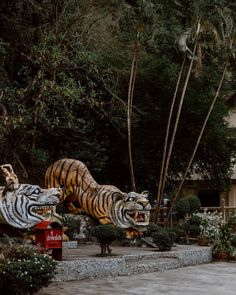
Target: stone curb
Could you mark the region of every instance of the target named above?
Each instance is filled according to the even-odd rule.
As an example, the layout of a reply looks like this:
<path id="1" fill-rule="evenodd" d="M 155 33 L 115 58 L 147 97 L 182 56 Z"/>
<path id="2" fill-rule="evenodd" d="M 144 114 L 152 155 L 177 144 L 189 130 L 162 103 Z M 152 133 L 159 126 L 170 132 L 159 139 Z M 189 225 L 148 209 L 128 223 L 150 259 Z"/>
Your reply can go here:
<path id="1" fill-rule="evenodd" d="M 186 249 L 182 251 L 156 252 L 124 255 L 110 258 L 86 258 L 70 261 L 59 261 L 57 267 L 57 274 L 55 277 L 54 281 L 62 281 L 79 280 L 91 278 L 123 276 L 160 271 L 164 271 L 170 269 L 174 269 L 182 267 L 196 265 L 211 262 L 212 260 L 212 249 L 209 247 L 200 247 L 196 249 Z"/>

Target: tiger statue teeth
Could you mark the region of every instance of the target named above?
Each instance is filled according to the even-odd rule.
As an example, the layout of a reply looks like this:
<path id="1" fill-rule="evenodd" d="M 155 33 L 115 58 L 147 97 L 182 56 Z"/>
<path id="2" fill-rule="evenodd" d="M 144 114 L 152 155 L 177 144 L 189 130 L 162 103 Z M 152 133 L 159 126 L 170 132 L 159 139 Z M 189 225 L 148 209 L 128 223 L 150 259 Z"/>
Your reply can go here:
<path id="1" fill-rule="evenodd" d="M 63 191 L 62 197 L 60 201 L 66 204 L 68 209 L 71 213 L 78 214 L 83 212 L 96 218 L 103 224 L 113 224 L 122 228 L 128 228 L 132 227 L 140 231 L 142 231 L 149 223 L 151 205 L 148 200 L 148 197 L 146 192 L 139 194 L 135 192 L 124 193 L 114 186 L 110 185 L 100 185 L 94 180 L 85 164 L 78 160 L 65 158 L 56 162 L 47 168 L 45 175 L 45 188 L 62 187 Z M 75 203 L 79 203 L 79 207 L 75 207 Z"/>

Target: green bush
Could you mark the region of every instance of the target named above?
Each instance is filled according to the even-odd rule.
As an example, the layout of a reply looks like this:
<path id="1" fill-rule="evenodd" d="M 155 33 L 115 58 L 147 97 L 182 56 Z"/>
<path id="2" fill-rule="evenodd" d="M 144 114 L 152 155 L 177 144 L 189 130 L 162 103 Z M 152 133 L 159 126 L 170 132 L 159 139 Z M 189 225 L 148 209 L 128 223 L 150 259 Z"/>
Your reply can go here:
<path id="1" fill-rule="evenodd" d="M 232 234 L 231 240 L 231 244 L 236 248 L 236 234 Z"/>
<path id="2" fill-rule="evenodd" d="M 170 251 L 175 241 L 176 241 L 177 235 L 175 228 L 163 228 L 155 224 L 153 224 L 150 226 L 151 232 L 151 236 L 153 240 L 153 243 L 157 245 L 160 251 Z"/>
<path id="3" fill-rule="evenodd" d="M 148 227 L 147 225 L 147 231 L 146 233 L 149 237 L 150 235 L 151 237 L 153 232 L 161 231 L 162 229 L 162 227 L 154 223 L 149 223 Z"/>
<path id="4" fill-rule="evenodd" d="M 160 230 L 162 231 L 157 231 L 152 233 L 153 242 L 157 245 L 160 251 L 170 251 L 173 245 L 174 241 L 173 232 L 171 233 L 164 229 Z"/>
<path id="5" fill-rule="evenodd" d="M 193 213 L 199 210 L 201 206 L 201 204 L 200 199 L 196 196 L 191 196 L 187 197 L 187 199 L 189 203 L 189 212 L 192 213 Z"/>
<path id="6" fill-rule="evenodd" d="M 180 243 L 182 243 L 183 239 L 182 241 L 183 236 L 185 236 L 185 230 L 184 230 L 182 225 L 177 224 L 177 226 L 176 224 L 173 228 L 172 226 L 172 230 L 175 234 L 176 235 L 175 242 Z"/>
<path id="7" fill-rule="evenodd" d="M 201 230 L 200 228 L 201 220 L 199 216 L 195 215 L 194 214 L 191 218 L 186 221 L 183 225 L 183 227 L 185 231 L 185 235 L 189 237 L 195 238 L 199 235 L 200 235 Z"/>
<path id="8" fill-rule="evenodd" d="M 175 228 L 171 227 L 169 228 L 164 229 L 166 230 L 166 231 L 169 235 L 172 242 L 172 246 L 176 241 L 177 237 L 177 234 Z"/>
<path id="9" fill-rule="evenodd" d="M 187 198 L 181 198 L 177 200 L 175 204 L 175 211 L 176 211 L 179 218 L 184 218 L 186 214 L 189 214 L 190 212 L 190 205 Z"/>
<path id="10" fill-rule="evenodd" d="M 49 257 L 48 255 L 44 254 L 38 254 L 35 248 L 31 246 L 15 243 L 11 243 L 1 247 L 0 272 L 0 295 L 22 295 L 33 294 L 39 291 L 43 287 L 48 286 L 52 279 L 55 273 L 56 266 L 56 262 Z"/>
<path id="11" fill-rule="evenodd" d="M 126 233 L 125 229 L 116 227 L 116 229 L 115 227 L 117 237 L 116 238 L 117 240 L 122 241 L 126 240 Z"/>
<path id="12" fill-rule="evenodd" d="M 199 225 L 188 223 L 185 224 L 185 229 L 188 236 L 194 238 L 196 238 L 199 234 L 200 236 L 200 229 Z"/>
<path id="13" fill-rule="evenodd" d="M 62 222 L 63 226 L 67 228 L 65 232 L 67 236 L 68 236 L 70 240 L 74 240 L 76 236 L 77 233 L 78 235 L 78 231 L 80 222 L 74 218 L 70 216 L 66 215 L 64 215 Z"/>
<path id="14" fill-rule="evenodd" d="M 91 229 L 91 235 L 96 238 L 99 243 L 100 243 L 101 251 L 100 255 L 102 256 L 111 255 L 111 250 L 109 246 L 114 241 L 120 236 L 121 231 L 112 225 L 108 224 L 110 225 L 100 225 L 96 226 Z"/>
<path id="15" fill-rule="evenodd" d="M 193 225 L 200 226 L 201 222 L 201 218 L 199 216 L 195 215 L 193 215 L 188 221 L 188 223 Z"/>
<path id="16" fill-rule="evenodd" d="M 118 236 L 118 234 L 116 228 L 112 225 L 100 225 L 93 227 L 91 230 L 91 235 L 97 238 L 98 242 L 109 241 L 107 242 L 114 241 Z"/>
<path id="17" fill-rule="evenodd" d="M 182 218 L 184 218 L 187 214 L 191 214 L 199 210 L 201 206 L 201 204 L 199 198 L 196 196 L 190 196 L 188 197 L 182 197 L 177 200 L 174 208 L 177 213 L 177 217 Z"/>

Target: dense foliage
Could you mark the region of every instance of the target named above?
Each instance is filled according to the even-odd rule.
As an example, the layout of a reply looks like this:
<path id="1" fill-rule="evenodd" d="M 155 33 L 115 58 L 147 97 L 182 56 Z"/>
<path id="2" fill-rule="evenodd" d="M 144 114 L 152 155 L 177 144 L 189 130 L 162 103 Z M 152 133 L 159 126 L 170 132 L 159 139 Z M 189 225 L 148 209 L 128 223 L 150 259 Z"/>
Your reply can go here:
<path id="1" fill-rule="evenodd" d="M 137 37 L 140 45 L 137 74 L 134 92 L 132 123 L 134 168 L 138 189 L 149 189 L 154 195 L 159 174 L 168 114 L 178 74 L 183 58 L 176 45 L 176 40 L 180 34 L 187 30 L 191 31 L 191 37 L 188 41 L 188 47 L 192 47 L 197 20 L 201 20 L 201 32 L 197 54 L 184 103 L 169 169 L 167 190 L 173 189 L 173 180 L 185 169 L 205 116 L 215 92 L 226 59 L 228 44 L 232 31 L 231 25 L 235 18 L 235 1 L 214 0 L 200 1 L 181 0 L 177 1 L 139 0 L 135 1 L 55 0 L 12 0 L 0 2 L 0 84 L 1 94 L 0 115 L 1 163 L 11 163 L 22 181 L 41 183 L 46 167 L 58 158 L 67 157 L 78 158 L 86 164 L 97 181 L 111 183 L 124 190 L 129 189 L 126 118 L 128 84 L 134 45 Z M 194 161 L 193 170 L 209 180 L 221 190 L 227 187 L 233 157 L 235 153 L 235 143 L 230 136 L 226 120 L 229 109 L 225 101 L 235 93 L 233 83 L 235 76 L 231 66 L 236 64 L 230 59 L 227 78 L 211 117 Z M 183 72 L 187 73 L 188 61 Z"/>
<path id="2" fill-rule="evenodd" d="M 151 236 L 153 240 L 153 243 L 157 246 L 160 251 L 170 251 L 175 241 L 177 236 L 173 228 L 163 228 L 159 227 L 158 229 L 156 226 L 155 230 L 152 231 Z"/>
<path id="3" fill-rule="evenodd" d="M 56 266 L 56 262 L 50 258 L 47 254 L 40 254 L 36 253 L 36 249 L 28 245 L 21 244 L 13 242 L 8 243 L 10 244 L 0 245 L 0 290 L 2 295 L 19 295 L 34 294 L 38 292 L 42 287 L 48 286 L 52 279 L 55 273 Z"/>

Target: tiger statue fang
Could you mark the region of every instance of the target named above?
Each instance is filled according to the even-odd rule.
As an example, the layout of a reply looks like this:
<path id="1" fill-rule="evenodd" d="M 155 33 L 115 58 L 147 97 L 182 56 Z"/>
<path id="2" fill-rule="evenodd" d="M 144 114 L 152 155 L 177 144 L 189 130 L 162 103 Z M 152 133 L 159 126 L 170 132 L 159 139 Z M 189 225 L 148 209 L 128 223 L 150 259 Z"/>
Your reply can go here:
<path id="1" fill-rule="evenodd" d="M 118 222 L 118 218 L 114 218 L 115 214 L 111 214 L 111 220 L 113 220 L 113 223 L 117 224 L 119 227 L 126 228 L 132 227 L 139 231 L 142 231 L 144 227 L 148 225 L 149 224 L 150 212 L 151 206 L 148 200 L 148 197 L 147 192 L 143 192 L 139 194 L 135 192 L 131 192 L 124 195 L 126 196 L 122 198 L 114 203 L 111 209 L 111 211 L 119 212 L 117 211 L 123 211 L 123 219 Z"/>

